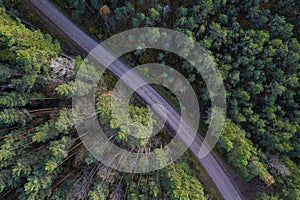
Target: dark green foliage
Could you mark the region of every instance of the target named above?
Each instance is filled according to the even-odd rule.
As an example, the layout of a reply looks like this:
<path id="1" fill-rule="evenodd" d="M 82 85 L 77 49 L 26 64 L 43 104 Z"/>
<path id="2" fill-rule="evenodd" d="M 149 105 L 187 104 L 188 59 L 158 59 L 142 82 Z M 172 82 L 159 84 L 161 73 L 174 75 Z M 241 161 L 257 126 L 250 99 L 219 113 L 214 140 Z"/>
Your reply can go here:
<path id="1" fill-rule="evenodd" d="M 6 126 L 7 127 L 14 125 L 18 123 L 24 126 L 25 126 L 27 121 L 29 121 L 31 117 L 27 110 L 23 109 L 21 110 L 17 108 L 14 109 L 12 108 L 10 109 L 3 109 L 0 113 L 0 125 L 4 127 Z"/>
<path id="2" fill-rule="evenodd" d="M 14 107 L 23 107 L 27 105 L 29 103 L 36 100 L 41 100 L 43 99 L 43 95 L 39 93 L 26 93 L 8 92 L 4 92 L 0 98 L 0 106 L 9 107 L 9 108 Z"/>
<path id="3" fill-rule="evenodd" d="M 268 184 L 272 184 L 274 174 L 270 175 L 265 161 L 266 155 L 274 155 L 287 156 L 299 166 L 299 133 L 300 128 L 299 121 L 300 117 L 299 112 L 300 107 L 299 94 L 300 46 L 298 41 L 295 37 L 293 25 L 286 22 L 292 20 L 287 17 L 295 14 L 289 14 L 286 9 L 284 16 L 275 13 L 263 8 L 265 2 L 255 1 L 244 2 L 230 1 L 215 2 L 209 1 L 201 1 L 188 6 L 179 4 L 168 14 L 172 16 L 166 24 L 174 29 L 182 32 L 202 43 L 210 52 L 223 76 L 228 100 L 228 117 L 232 120 L 226 124 L 223 139 L 231 142 L 221 142 L 222 147 L 226 149 L 228 160 L 248 179 L 258 176 Z M 111 17 L 121 25 L 114 27 L 117 32 L 134 27 L 153 26 L 165 26 L 164 22 L 155 19 L 152 11 L 165 6 L 157 2 L 152 2 L 147 9 L 140 7 L 138 3 L 134 6 L 136 13 L 130 13 L 129 17 L 134 16 L 131 22 L 124 16 L 119 18 L 117 14 Z M 168 53 L 157 53 L 158 62 L 170 65 L 178 69 L 183 69 L 183 73 L 199 88 L 205 87 L 201 79 L 186 62 L 168 58 Z M 279 6 L 271 3 L 265 4 L 273 9 L 281 6 L 297 12 L 298 8 L 292 8 L 291 5 L 295 5 L 295 0 L 288 3 L 279 0 Z M 201 89 L 199 93 L 202 108 L 209 107 L 210 103 L 205 90 Z M 130 8 L 128 3 L 116 9 L 118 14 Z M 143 53 L 142 57 L 147 61 L 152 54 Z M 282 187 L 282 183 L 278 183 L 277 187 Z M 138 64 L 144 60 L 138 59 Z"/>
<path id="4" fill-rule="evenodd" d="M 103 182 L 98 182 L 100 183 L 95 183 L 93 187 L 89 192 L 88 195 L 90 200 L 106 200 L 108 196 L 109 192 L 109 189 L 108 184 Z"/>
<path id="5" fill-rule="evenodd" d="M 152 133 L 153 123 L 152 115 L 149 108 L 140 107 L 129 105 L 129 116 L 127 115 L 126 110 L 122 109 L 118 107 L 115 112 L 116 112 L 117 118 L 112 117 L 111 105 L 112 99 L 111 95 L 102 95 L 97 98 L 96 106 L 99 111 L 100 115 L 100 120 L 110 124 L 110 128 L 118 130 L 117 141 L 122 142 L 120 141 L 125 141 L 129 143 L 133 148 L 137 146 L 143 146 L 148 143 L 148 139 Z M 133 134 L 140 136 L 136 137 L 129 136 Z"/>
<path id="6" fill-rule="evenodd" d="M 68 155 L 68 151 L 74 142 L 69 132 L 73 126 L 73 120 L 70 110 L 66 109 L 57 110 L 49 106 L 58 106 L 55 101 L 49 103 L 46 99 L 56 99 L 48 96 L 54 93 L 51 89 L 48 77 L 48 68 L 52 58 L 54 58 L 60 53 L 60 48 L 58 44 L 52 42 L 52 38 L 48 35 L 44 35 L 39 31 L 33 31 L 28 29 L 18 21 L 14 21 L 0 9 L 0 40 L 1 50 L 0 67 L 1 73 L 0 80 L 1 84 L 0 89 L 0 158 L 1 162 L 0 169 L 0 192 L 1 198 L 8 199 L 7 197 L 11 195 L 11 191 L 15 192 L 19 199 L 44 199 L 50 196 L 52 192 L 51 187 L 61 172 L 58 169 Z"/>
<path id="7" fill-rule="evenodd" d="M 61 5 L 92 33 L 101 40 L 112 34 L 139 27 L 167 27 L 181 32 L 198 41 L 209 51 L 222 75 L 227 93 L 227 119 L 219 143 L 219 149 L 233 166 L 248 180 L 259 177 L 268 185 L 273 184 L 257 197 L 261 199 L 299 199 L 300 125 L 300 82 L 299 5 L 297 0 L 256 1 L 219 0 L 215 1 L 136 1 L 130 0 L 125 2 L 107 1 L 64 0 L 55 2 Z M 70 147 L 69 131 L 72 127 L 72 118 L 68 109 L 55 110 L 51 116 L 39 117 L 31 109 L 43 109 L 42 98 L 46 98 L 54 91 L 47 91 L 44 78 L 47 74 L 47 62 L 59 52 L 58 46 L 52 44 L 52 38 L 37 31 L 33 32 L 25 28 L 18 22 L 12 22 L 6 14 L 1 16 L 0 39 L 0 125 L 6 129 L 15 128 L 11 131 L 0 130 L 0 135 L 5 137 L 1 142 L 1 160 L 0 189 L 7 191 L 11 188 L 22 186 L 19 191 L 21 199 L 34 195 L 41 199 L 50 194 L 49 190 L 42 191 L 56 176 L 49 178 L 49 172 L 55 172 L 62 161 L 67 155 L 64 149 L 61 157 L 56 155 L 54 150 L 46 148 L 45 153 L 40 153 L 40 157 L 45 156 L 39 162 L 35 159 L 29 162 L 21 158 L 13 162 L 14 158 L 45 144 L 58 145 L 63 149 Z M 158 199 L 162 197 L 172 199 L 203 199 L 202 186 L 193 178 L 183 163 L 171 166 L 165 174 L 160 174 L 161 182 L 153 175 L 138 178 L 126 176 L 125 182 L 128 187 L 127 199 Z M 184 74 L 196 89 L 201 107 L 209 111 L 210 100 L 202 78 L 190 64 L 167 52 L 140 51 L 124 56 L 136 65 L 151 61 L 169 65 Z M 146 144 L 146 140 L 136 140 L 126 134 L 124 129 L 136 129 L 121 112 L 119 121 L 111 118 L 110 95 L 102 95 L 97 100 L 97 108 L 100 115 L 100 122 L 116 135 L 119 143 L 129 141 L 135 149 Z M 152 122 L 147 116 L 148 109 L 131 105 L 130 111 L 135 123 L 146 125 Z M 94 199 L 107 197 L 108 189 L 106 184 L 97 182 L 93 186 L 88 197 Z M 55 93 L 70 99 L 73 94 L 74 82 L 70 81 L 55 88 Z M 289 173 L 279 174 L 267 161 L 274 156 L 278 157 L 281 163 Z M 113 11 L 100 19 L 99 10 L 104 4 Z M 79 95 L 85 95 L 93 90 L 83 81 L 79 83 L 83 89 Z M 63 185 L 54 190 L 53 198 L 63 198 L 61 194 L 65 192 Z M 90 167 L 98 162 L 90 156 L 83 156 Z M 160 151 L 156 149 L 156 153 L 161 157 L 162 164 L 166 161 Z M 134 130 L 142 134 L 152 131 L 148 130 Z M 94 70 L 85 72 L 87 75 L 96 74 Z M 37 146 L 25 145 L 31 142 L 37 142 Z M 28 137 L 21 137 L 24 132 L 28 133 Z M 22 189 L 26 179 L 26 190 Z M 68 177 L 65 182 L 71 184 Z M 46 156 L 47 152 L 53 156 Z M 35 177 L 42 177 L 38 181 Z M 200 191 L 197 195 L 194 191 Z"/>
<path id="8" fill-rule="evenodd" d="M 56 137 L 61 134 L 67 134 L 69 129 L 72 128 L 73 124 L 72 114 L 71 110 L 61 109 L 57 117 L 49 120 L 34 129 L 37 131 L 32 135 L 32 140 L 38 142 L 45 142 Z"/>
<path id="9" fill-rule="evenodd" d="M 128 190 L 127 198 L 128 200 L 147 199 L 182 199 L 186 200 L 193 199 L 198 199 L 200 200 L 205 199 L 203 189 L 201 183 L 194 177 L 193 173 L 187 164 L 181 161 L 177 161 L 179 162 L 172 164 L 168 167 L 160 172 L 154 173 L 149 174 L 145 176 L 142 175 L 138 176 L 125 176 L 125 183 L 127 186 L 127 192 Z"/>

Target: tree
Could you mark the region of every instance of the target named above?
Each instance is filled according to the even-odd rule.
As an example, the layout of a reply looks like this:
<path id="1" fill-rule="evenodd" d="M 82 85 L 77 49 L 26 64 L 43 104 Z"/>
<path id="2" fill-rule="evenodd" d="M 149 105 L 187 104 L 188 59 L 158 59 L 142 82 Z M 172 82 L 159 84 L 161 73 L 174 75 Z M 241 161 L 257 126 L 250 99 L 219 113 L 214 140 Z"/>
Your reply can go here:
<path id="1" fill-rule="evenodd" d="M 106 200 L 109 193 L 109 189 L 107 184 L 102 182 L 98 183 L 95 183 L 92 189 L 92 190 L 89 191 L 88 195 L 90 200 Z"/>
<path id="2" fill-rule="evenodd" d="M 57 103 L 56 98 L 50 95 L 55 94 L 52 90 L 49 73 L 53 68 L 50 67 L 52 59 L 56 58 L 60 52 L 60 48 L 58 43 L 53 41 L 50 35 L 46 35 L 37 30 L 35 31 L 28 29 L 17 20 L 13 20 L 0 8 L 0 43 L 1 47 L 0 60 L 1 71 L 0 80 L 1 84 L 0 89 L 0 154 L 0 189 L 3 194 L 10 194 L 13 188 L 19 199 L 44 199 L 49 197 L 52 193 L 51 186 L 61 172 L 57 170 L 64 160 L 68 155 L 68 151 L 74 141 L 70 136 L 59 136 L 60 133 L 67 135 L 71 133 L 69 131 L 73 126 L 71 111 L 63 108 L 60 112 L 57 108 Z M 49 103 L 48 99 L 54 100 Z M 63 82 L 64 77 L 61 77 Z"/>
<path id="3" fill-rule="evenodd" d="M 172 199 L 204 199 L 204 192 L 201 184 L 196 178 L 192 176 L 192 173 L 189 168 L 187 164 L 182 162 L 179 162 L 179 163 L 172 165 L 169 166 L 165 178 L 170 181 L 167 185 L 165 181 L 163 185 L 163 186 L 168 193 L 169 193 L 168 197 Z M 170 190 L 169 192 L 167 191 Z"/>
<path id="4" fill-rule="evenodd" d="M 0 112 L 0 125 L 6 127 L 4 126 L 8 127 L 15 124 L 19 123 L 24 126 L 25 126 L 27 121 L 30 120 L 31 116 L 29 112 L 27 110 L 23 109 L 22 110 L 18 109 L 6 109 Z"/>
<path id="5" fill-rule="evenodd" d="M 250 179 L 256 176 L 258 176 L 268 183 L 273 184 L 273 177 L 271 177 L 270 181 L 265 178 L 267 174 L 269 175 L 265 165 L 261 162 L 257 156 L 257 151 L 250 140 L 246 138 L 245 131 L 236 125 L 230 120 L 226 120 L 219 142 L 220 146 L 225 149 L 228 153 L 228 160 L 232 165 L 236 167 L 245 178 Z"/>
<path id="6" fill-rule="evenodd" d="M 68 0 L 69 6 L 71 8 L 75 10 L 75 14 L 74 12 L 75 18 L 77 18 L 85 12 L 87 8 L 87 4 L 86 0 Z"/>
<path id="7" fill-rule="evenodd" d="M 118 103 L 121 104 L 123 103 L 118 100 L 112 101 L 113 96 L 109 95 L 102 95 L 98 97 L 96 105 L 98 110 L 100 114 L 100 119 L 109 122 L 111 128 L 118 130 L 117 140 L 120 142 L 124 141 L 129 142 L 132 148 L 146 145 L 148 142 L 148 140 L 152 134 L 154 121 L 153 121 L 151 113 L 149 107 L 140 107 L 129 105 L 129 113 L 126 113 L 126 110 L 119 107 L 116 109 L 115 118 L 112 117 L 111 104 L 112 103 L 120 102 Z"/>

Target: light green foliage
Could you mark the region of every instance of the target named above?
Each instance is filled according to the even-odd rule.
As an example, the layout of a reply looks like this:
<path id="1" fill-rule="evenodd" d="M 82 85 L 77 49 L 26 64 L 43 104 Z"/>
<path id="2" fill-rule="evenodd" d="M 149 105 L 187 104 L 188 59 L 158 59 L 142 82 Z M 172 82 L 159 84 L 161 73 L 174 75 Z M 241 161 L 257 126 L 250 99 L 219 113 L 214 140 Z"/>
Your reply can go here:
<path id="1" fill-rule="evenodd" d="M 127 185 L 128 193 L 127 198 L 128 200 L 147 199 L 185 199 L 187 200 L 192 199 L 197 199 L 201 200 L 205 199 L 203 189 L 201 183 L 194 177 L 192 172 L 186 163 L 180 161 L 171 165 L 163 170 L 143 176 L 144 175 L 136 176 L 131 176 L 127 175 L 125 178 L 125 184 Z"/>
<path id="2" fill-rule="evenodd" d="M 46 162 L 45 166 L 45 170 L 51 172 L 53 172 L 63 160 L 65 158 L 68 156 L 68 151 L 67 151 L 71 146 L 73 143 L 73 142 L 70 137 L 63 136 L 60 140 L 56 141 L 52 141 L 49 146 L 49 150 L 51 151 L 51 158 Z"/>
<path id="3" fill-rule="evenodd" d="M 55 88 L 55 91 L 59 94 L 66 97 L 71 98 L 73 96 L 74 92 L 73 89 L 74 91 L 74 82 L 71 81 L 71 82 L 66 83 L 62 84 Z"/>
<path id="4" fill-rule="evenodd" d="M 103 182 L 96 182 L 91 190 L 89 191 L 88 195 L 90 200 L 106 200 L 109 193 L 109 189 L 108 184 L 107 184 Z"/>
<path id="5" fill-rule="evenodd" d="M 118 130 L 118 134 L 117 138 L 120 142 L 123 141 L 129 142 L 133 147 L 138 146 L 143 146 L 148 143 L 148 139 L 151 135 L 154 121 L 153 121 L 151 113 L 149 107 L 140 107 L 129 105 L 129 117 L 125 109 L 117 109 L 115 114 L 116 118 L 112 118 L 111 103 L 111 95 L 102 95 L 97 98 L 96 106 L 100 114 L 100 121 L 109 122 L 111 128 Z M 133 134 L 139 137 L 129 136 Z"/>
<path id="6" fill-rule="evenodd" d="M 96 107 L 99 112 L 100 115 L 103 120 L 107 123 L 110 121 L 112 113 L 111 108 L 111 96 L 109 95 L 102 95 L 97 98 Z"/>
<path id="7" fill-rule="evenodd" d="M 97 163 L 99 161 L 96 159 L 95 158 L 91 153 L 88 153 L 85 159 L 85 162 L 89 165 L 95 163 Z"/>
<path id="8" fill-rule="evenodd" d="M 30 174 L 32 170 L 31 169 L 29 163 L 25 160 L 27 159 L 22 159 L 18 160 L 16 165 L 12 168 L 12 173 L 14 177 L 19 177 L 22 175 L 20 174 L 28 175 Z"/>
<path id="9" fill-rule="evenodd" d="M 63 133 L 67 133 L 67 131 L 73 127 L 74 123 L 72 112 L 70 109 L 61 109 L 59 113 L 59 115 L 57 119 L 56 117 L 55 127 L 59 132 Z"/>
<path id="10" fill-rule="evenodd" d="M 16 54 L 16 64 L 22 66 L 22 71 L 26 73 L 32 74 L 36 74 L 41 72 L 42 70 L 46 70 L 44 63 L 48 61 L 49 58 L 56 56 L 58 51 L 60 50 L 58 45 L 55 45 L 52 43 L 52 39 L 50 35 L 44 35 L 39 31 L 32 31 L 28 29 L 23 25 L 18 22 L 12 21 L 9 16 L 2 14 L 5 11 L 0 11 L 1 15 L 0 22 L 2 25 L 0 29 L 1 35 L 1 41 L 5 41 L 6 45 L 10 50 L 12 52 Z"/>
<path id="11" fill-rule="evenodd" d="M 18 21 L 13 20 L 0 8 L 0 15 L 0 90 L 0 186 L 1 198 L 7 199 L 9 195 L 22 199 L 46 199 L 52 194 L 51 187 L 61 171 L 57 169 L 63 161 L 68 155 L 68 151 L 74 142 L 70 136 L 60 136 L 60 134 L 69 135 L 73 125 L 71 110 L 65 109 L 57 110 L 57 100 L 48 96 L 54 94 L 53 88 L 49 82 L 50 78 L 48 72 L 50 61 L 60 53 L 60 48 L 58 43 L 53 43 L 51 36 L 42 34 L 39 30 L 34 31 L 27 28 Z M 14 196 L 9 192 L 14 191 Z M 54 99 L 50 103 L 49 99 Z"/>
<path id="12" fill-rule="evenodd" d="M 74 124 L 71 110 L 63 109 L 62 110 L 61 109 L 57 118 L 51 119 L 43 124 L 39 125 L 41 126 L 36 127 L 36 131 L 32 136 L 32 140 L 38 142 L 46 142 L 46 141 L 54 138 L 60 134 L 64 133 L 65 134 L 69 133 L 67 131 L 72 128 Z"/>
<path id="13" fill-rule="evenodd" d="M 274 177 L 277 195 L 267 191 L 258 198 L 265 199 L 299 199 L 299 163 L 300 147 L 299 143 L 300 115 L 299 71 L 300 67 L 299 20 L 299 4 L 298 0 L 258 1 L 253 0 L 244 2 L 223 0 L 193 1 L 136 1 L 130 0 L 125 2 L 107 1 L 63 0 L 65 1 L 55 1 L 80 21 L 82 26 L 87 26 L 103 39 L 108 36 L 102 31 L 109 28 L 113 34 L 139 27 L 152 26 L 170 28 L 179 31 L 200 42 L 213 58 L 222 75 L 227 93 L 227 120 L 220 139 L 219 147 L 230 164 L 236 167 L 246 179 L 258 176 L 267 183 L 269 177 Z M 1 144 L 0 155 L 0 190 L 6 191 L 18 187 L 19 199 L 46 199 L 52 191 L 43 188 L 42 179 L 49 188 L 50 182 L 46 182 L 43 177 L 49 177 L 47 173 L 56 173 L 69 145 L 61 146 L 57 140 L 62 142 L 62 137 L 68 135 L 73 123 L 69 112 L 65 110 L 59 111 L 55 109 L 51 115 L 29 111 L 33 108 L 43 109 L 44 105 L 57 107 L 56 101 L 43 103 L 33 97 L 37 94 L 46 98 L 55 93 L 70 99 L 73 94 L 73 81 L 63 84 L 52 91 L 48 91 L 47 80 L 48 62 L 60 52 L 57 43 L 53 45 L 51 36 L 27 29 L 18 22 L 13 21 L 0 10 L 0 125 Z M 169 172 L 160 177 L 146 176 L 139 180 L 135 177 L 126 180 L 128 191 L 127 199 L 203 199 L 202 189 L 183 164 L 176 164 L 176 168 L 170 165 Z M 129 131 L 149 135 L 152 130 L 147 128 L 137 128 L 136 124 L 147 125 L 152 123 L 148 115 L 148 109 L 130 105 L 130 115 L 134 123 L 130 122 L 125 113 L 119 112 L 119 119 L 113 119 L 111 115 L 110 95 L 102 95 L 97 100 L 97 110 L 100 115 L 100 123 L 106 127 L 111 126 L 119 141 L 128 141 L 134 148 L 145 144 L 148 140 L 138 140 L 125 134 Z M 162 63 L 173 67 L 185 75 L 193 85 L 199 98 L 200 108 L 210 108 L 210 99 L 204 82 L 191 65 L 167 52 L 155 52 L 151 50 L 131 53 L 123 57 L 135 66 L 149 61 L 154 62 L 156 57 Z M 277 174 L 267 168 L 266 164 L 268 157 L 273 155 L 278 156 L 291 173 L 287 175 Z M 96 70 L 86 70 L 78 86 L 81 88 L 78 95 L 85 95 L 96 90 L 83 80 L 92 74 L 98 83 Z M 89 197 L 95 198 L 107 191 L 95 183 Z M 106 4 L 111 11 L 105 20 L 99 17 L 99 8 Z M 63 198 L 64 185 L 54 191 L 52 199 Z M 159 150 L 155 150 L 162 166 L 166 161 L 166 157 Z M 167 36 L 165 45 L 181 45 L 177 42 L 169 41 Z M 64 149 L 59 157 L 60 150 L 49 149 L 49 144 L 60 147 L 56 149 Z M 157 36 L 141 35 L 151 42 Z M 87 163 L 92 166 L 97 162 L 87 157 Z M 25 192 L 22 180 L 27 180 Z M 45 149 L 36 151 L 44 145 Z M 53 174 L 51 180 L 58 178 Z M 190 49 L 183 49 L 187 54 Z M 198 190 L 202 194 L 195 194 Z"/>
<path id="14" fill-rule="evenodd" d="M 177 164 L 169 165 L 168 170 L 165 178 L 169 179 L 169 184 L 166 183 L 168 182 L 164 182 L 164 186 L 165 188 L 170 190 L 169 194 L 169 198 L 172 199 L 185 199 L 183 200 L 195 199 L 204 200 L 204 192 L 201 184 L 192 174 L 187 164 L 182 162 L 178 162 Z"/>
<path id="15" fill-rule="evenodd" d="M 250 1 L 244 2 L 223 0 L 215 1 L 179 2 L 135 1 L 129 1 L 119 5 L 113 4 L 110 8 L 114 11 L 109 17 L 109 23 L 114 33 L 139 27 L 154 26 L 171 28 L 179 31 L 200 42 L 208 51 L 215 61 L 222 75 L 227 93 L 227 116 L 230 120 L 225 124 L 220 143 L 220 147 L 225 150 L 225 155 L 231 164 L 238 168 L 243 175 L 248 179 L 258 176 L 262 178 L 267 174 L 266 155 L 278 155 L 282 157 L 289 157 L 295 165 L 299 165 L 300 146 L 299 148 L 300 113 L 299 92 L 300 46 L 296 36 L 299 40 L 299 20 L 297 14 L 299 10 L 298 1 L 293 0 L 281 1 Z M 191 65 L 172 56 L 168 52 L 144 53 L 132 55 L 130 61 L 137 65 L 158 57 L 159 62 L 169 65 L 182 72 L 195 87 L 199 97 L 200 107 L 205 108 L 210 108 L 210 99 L 204 82 Z M 110 109 L 98 111 L 102 113 L 108 112 L 103 117 L 104 121 L 110 122 Z M 119 133 L 119 137 L 123 140 L 129 140 L 124 131 Z M 284 187 L 283 182 L 278 181 L 276 187 Z M 282 193 L 278 198 L 287 199 L 286 194 Z M 112 127 L 117 127 L 116 123 L 111 123 Z M 294 191 L 294 186 L 286 191 Z M 272 174 L 276 180 L 278 175 Z M 270 196 L 275 198 L 276 194 Z"/>
<path id="16" fill-rule="evenodd" d="M 37 194 L 41 191 L 48 189 L 49 189 L 49 185 L 50 187 L 52 182 L 51 180 L 51 176 L 49 175 L 45 175 L 47 176 L 39 177 L 35 176 L 31 176 L 27 179 L 27 183 L 24 186 L 24 190 L 29 197 L 30 199 L 34 199 L 34 196 L 38 196 Z"/>
<path id="17" fill-rule="evenodd" d="M 42 100 L 43 96 L 42 94 L 38 93 L 26 93 L 8 92 L 4 92 L 0 98 L 0 106 L 10 107 L 23 107 L 27 105 L 29 103 L 33 101 L 40 100 Z"/>
<path id="18" fill-rule="evenodd" d="M 158 165 L 159 168 L 166 166 L 166 165 L 168 162 L 168 156 L 167 152 L 163 151 L 165 150 L 160 149 L 156 149 L 158 148 L 154 149 L 155 154 L 158 161 L 159 162 Z"/>
<path id="19" fill-rule="evenodd" d="M 258 176 L 262 178 L 267 174 L 267 170 L 263 163 L 262 163 L 257 156 L 257 151 L 250 140 L 246 138 L 245 131 L 236 125 L 230 120 L 226 120 L 219 142 L 220 146 L 228 152 L 227 156 L 227 160 L 234 166 L 239 170 L 246 179 L 250 179 L 255 176 Z"/>
<path id="20" fill-rule="evenodd" d="M 18 123 L 22 124 L 24 126 L 29 119 L 30 121 L 31 116 L 29 112 L 28 114 L 28 111 L 24 109 L 20 110 L 21 109 L 14 109 L 10 108 L 12 109 L 6 109 L 0 112 L 0 125 L 6 126 L 10 126 L 15 124 Z"/>

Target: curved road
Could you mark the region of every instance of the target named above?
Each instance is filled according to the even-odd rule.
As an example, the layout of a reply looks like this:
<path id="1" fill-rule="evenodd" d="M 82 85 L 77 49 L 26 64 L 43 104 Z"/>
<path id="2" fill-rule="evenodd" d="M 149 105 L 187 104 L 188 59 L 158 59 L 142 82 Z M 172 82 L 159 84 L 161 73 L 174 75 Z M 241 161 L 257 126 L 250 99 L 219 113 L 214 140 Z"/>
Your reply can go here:
<path id="1" fill-rule="evenodd" d="M 88 53 L 100 44 L 79 28 L 47 0 L 28 0 L 33 5 L 47 18 L 72 40 Z M 208 154 L 205 158 L 199 158 L 198 154 L 203 140 L 200 136 L 196 136 L 189 148 L 198 159 L 200 163 L 208 173 L 212 179 L 225 200 L 240 200 L 241 196 L 231 180 L 215 157 L 212 153 Z M 155 90 L 136 74 L 135 77 L 130 80 L 123 80 L 128 86 L 133 88 L 138 83 L 147 84 L 136 91 L 141 98 L 151 106 L 158 103 L 164 106 L 167 110 L 168 118 L 167 122 L 175 131 L 179 126 L 181 117 L 169 103 Z M 119 77 L 131 69 L 119 60 L 116 60 L 109 68 L 110 71 Z M 186 123 L 183 124 L 184 129 L 184 133 L 178 136 L 183 140 L 184 143 L 189 144 L 191 140 L 187 137 L 189 133 L 195 131 Z M 114 59 L 114 56 L 104 48 L 100 46 L 101 54 L 96 59 L 102 63 L 107 59 Z"/>

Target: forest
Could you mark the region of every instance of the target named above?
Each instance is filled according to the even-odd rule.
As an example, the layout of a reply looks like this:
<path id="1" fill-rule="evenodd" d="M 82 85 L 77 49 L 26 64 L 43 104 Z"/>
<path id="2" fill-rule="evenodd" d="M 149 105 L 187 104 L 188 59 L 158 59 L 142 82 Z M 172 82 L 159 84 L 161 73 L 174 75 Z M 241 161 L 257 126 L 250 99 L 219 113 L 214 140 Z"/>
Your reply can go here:
<path id="1" fill-rule="evenodd" d="M 286 199 L 291 200 L 300 199 L 300 25 L 300 9 L 298 0 L 251 0 L 247 1 L 229 0 L 129 0 L 125 1 L 107 0 L 51 0 L 53 4 L 89 34 L 100 42 L 118 33 L 138 27 L 162 27 L 178 31 L 198 42 L 207 50 L 214 60 L 222 76 L 226 92 L 227 104 L 226 121 L 214 152 L 219 155 L 229 168 L 251 187 L 251 192 L 242 195 L 245 199 L 272 200 Z M 188 152 L 180 159 L 162 170 L 141 174 L 125 173 L 107 167 L 93 157 L 82 144 L 81 138 L 77 134 L 72 113 L 72 101 L 74 81 L 79 68 L 90 64 L 84 60 L 85 54 L 70 48 L 76 48 L 58 33 L 48 29 L 38 14 L 34 13 L 28 2 L 20 0 L 0 0 L 0 180 L 0 199 L 115 199 L 182 199 L 187 200 L 222 199 L 219 193 L 210 187 L 204 170 L 199 170 L 199 163 Z M 97 116 L 106 133 L 113 136 L 115 144 L 134 151 L 157 151 L 169 141 L 175 134 L 167 125 L 154 137 L 148 141 L 136 139 L 125 134 L 122 126 L 113 119 L 110 106 L 111 92 L 118 79 L 107 71 L 98 85 L 96 101 Z M 151 49 L 127 53 L 121 58 L 131 67 L 148 63 L 159 63 L 171 66 L 185 76 L 195 91 L 199 102 L 201 117 L 199 134 L 206 131 L 210 120 L 211 104 L 205 82 L 195 68 L 185 60 L 169 52 Z M 148 106 L 137 96 L 133 96 L 129 111 L 133 121 L 122 121 L 132 127 L 138 124 L 147 125 L 154 120 L 148 116 Z M 176 107 L 176 101 L 170 91 L 158 88 L 163 96 Z M 141 134 L 150 130 L 136 129 Z M 167 162 L 163 154 L 161 162 Z M 82 82 L 83 89 L 87 83 Z"/>

